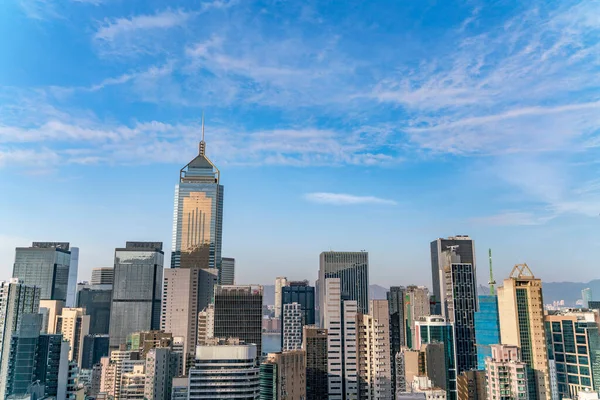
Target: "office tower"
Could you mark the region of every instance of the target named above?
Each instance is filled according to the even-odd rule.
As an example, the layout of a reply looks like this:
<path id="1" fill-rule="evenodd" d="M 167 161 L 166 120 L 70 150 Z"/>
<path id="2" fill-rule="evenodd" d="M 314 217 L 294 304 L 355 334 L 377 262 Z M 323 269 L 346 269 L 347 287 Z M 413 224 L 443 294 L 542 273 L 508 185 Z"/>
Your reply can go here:
<path id="1" fill-rule="evenodd" d="M 357 330 L 359 398 L 378 400 L 393 400 L 393 395 L 391 381 L 392 370 L 390 356 L 390 330 L 388 300 L 371 300 L 369 307 L 371 314 L 358 314 L 356 322 Z"/>
<path id="2" fill-rule="evenodd" d="M 81 367 L 83 369 L 87 369 L 91 370 L 93 366 L 99 363 L 102 357 L 107 357 L 109 354 L 109 335 L 101 335 L 93 334 L 84 336 L 83 341 L 83 351 Z"/>
<path id="3" fill-rule="evenodd" d="M 253 344 L 246 344 L 238 340 L 230 339 L 226 341 L 215 339 L 209 345 L 196 347 L 195 364 L 189 371 L 189 400 L 226 398 L 231 399 L 259 399 L 259 368 L 256 363 L 257 355 L 257 346 Z M 236 376 L 238 379 L 232 380 L 232 376 Z"/>
<path id="4" fill-rule="evenodd" d="M 281 292 L 281 302 L 282 306 L 286 304 L 299 303 L 302 315 L 301 322 L 301 326 L 308 325 L 312 325 L 316 323 L 315 314 L 315 288 L 308 285 L 308 281 L 288 281 L 287 286 L 283 286 Z M 282 332 L 286 329 L 284 320 L 282 317 Z M 302 334 L 302 327 L 299 333 Z"/>
<path id="5" fill-rule="evenodd" d="M 592 292 L 591 288 L 586 288 L 581 291 L 583 304 L 582 305 L 583 308 L 589 308 L 589 303 L 592 299 Z"/>
<path id="6" fill-rule="evenodd" d="M 70 347 L 68 342 L 64 341 L 61 334 L 40 334 L 38 339 L 33 382 L 38 381 L 43 384 L 45 396 L 50 397 L 58 396 L 59 388 L 66 387 L 68 378 L 69 356 Z"/>
<path id="7" fill-rule="evenodd" d="M 68 288 L 70 267 L 71 252 L 69 250 L 69 243 L 57 242 L 33 242 L 31 247 L 20 247 L 16 248 L 15 262 L 13 269 L 13 277 L 21 280 L 24 284 L 39 287 L 41 292 L 39 297 L 44 300 L 59 300 L 66 301 Z"/>
<path id="8" fill-rule="evenodd" d="M 283 304 L 282 323 L 282 351 L 289 351 L 301 349 L 302 341 L 302 312 L 300 304 L 297 303 Z"/>
<path id="9" fill-rule="evenodd" d="M 57 317 L 61 314 L 65 304 L 65 302 L 61 300 L 39 300 L 39 313 L 43 315 L 42 325 L 41 332 L 44 333 L 52 334 L 56 333 L 56 325 Z"/>
<path id="10" fill-rule="evenodd" d="M 163 294 L 161 318 L 161 330 L 171 332 L 175 336 L 180 336 L 185 338 L 184 354 L 186 359 L 192 359 L 198 339 L 198 313 L 210 305 L 213 301 L 214 288 L 218 281 L 218 270 L 214 268 L 202 268 L 193 267 L 189 268 L 173 268 L 164 270 L 165 278 L 163 282 Z"/>
<path id="11" fill-rule="evenodd" d="M 282 288 L 287 286 L 287 277 L 277 277 L 275 281 L 275 296 L 274 303 L 275 301 L 274 310 L 274 318 L 281 318 L 282 308 Z"/>
<path id="12" fill-rule="evenodd" d="M 146 356 L 145 372 L 146 376 L 145 387 L 145 399 L 150 400 L 158 400 L 169 399 L 171 395 L 173 378 L 176 376 L 178 368 L 178 357 L 174 354 L 170 348 L 155 348 L 150 350 Z"/>
<path id="13" fill-rule="evenodd" d="M 3 399 L 7 396 L 5 391 L 9 369 L 9 362 L 8 355 L 10 354 L 11 342 L 11 338 L 14 333 L 18 332 L 24 315 L 29 314 L 37 314 L 39 310 L 40 294 L 40 287 L 26 285 L 17 278 L 13 278 L 8 282 L 0 282 L 0 399 Z"/>
<path id="14" fill-rule="evenodd" d="M 324 303 L 323 309 L 324 315 L 324 327 L 328 332 L 328 387 L 330 400 L 344 400 L 358 397 L 358 386 L 357 375 L 358 371 L 356 318 L 358 313 L 358 306 L 356 301 L 350 300 L 342 301 L 341 278 L 329 278 L 325 280 Z"/>
<path id="15" fill-rule="evenodd" d="M 423 353 L 424 357 L 425 374 L 432 382 L 434 386 L 447 390 L 448 376 L 446 369 L 446 351 L 444 343 L 434 342 L 433 343 L 423 344 L 420 351 Z"/>
<path id="16" fill-rule="evenodd" d="M 69 342 L 70 347 L 69 360 L 74 361 L 80 366 L 82 365 L 83 351 L 83 341 L 85 336 L 89 334 L 90 315 L 85 315 L 85 310 L 81 308 L 63 308 L 61 315 L 57 316 L 56 328 L 56 332 L 62 334 L 64 339 Z"/>
<path id="17" fill-rule="evenodd" d="M 158 330 L 160 326 L 161 294 L 164 255 L 161 242 L 127 242 L 125 248 L 116 248 L 115 253 L 115 260 L 113 294 L 111 308 L 109 332 L 111 348 L 115 348 L 124 343 L 128 334 L 135 332 L 149 330 Z"/>
<path id="18" fill-rule="evenodd" d="M 595 310 L 600 310 L 600 301 L 597 301 L 591 300 L 589 301 L 588 302 L 588 309 Z"/>
<path id="19" fill-rule="evenodd" d="M 223 257 L 221 261 L 221 285 L 235 285 L 235 258 L 227 258 Z"/>
<path id="20" fill-rule="evenodd" d="M 525 263 L 514 267 L 508 279 L 504 279 L 504 285 L 497 290 L 498 296 L 501 344 L 517 346 L 521 351 L 521 360 L 527 364 L 527 380 L 529 387 L 529 399 L 534 400 L 544 400 L 550 398 L 550 381 L 545 329 L 542 290 L 542 283 L 540 279 L 536 279 L 529 267 Z"/>
<path id="21" fill-rule="evenodd" d="M 574 398 L 581 392 L 587 390 L 594 391 L 600 390 L 600 337 L 598 329 L 597 315 L 593 312 L 573 310 L 562 310 L 560 311 L 551 311 L 545 318 L 549 348 L 550 362 L 555 362 L 558 394 L 564 398 Z"/>
<path id="22" fill-rule="evenodd" d="M 476 266 L 475 259 L 474 241 L 468 236 L 464 235 L 457 235 L 446 239 L 439 238 L 431 242 L 430 246 L 432 267 L 432 276 L 433 292 L 432 305 L 434 309 L 434 314 L 447 317 L 447 313 L 443 306 L 443 301 L 446 297 L 444 281 L 444 269 L 446 266 L 446 257 L 441 253 L 452 247 L 454 247 L 462 263 L 471 264 L 474 270 Z"/>
<path id="23" fill-rule="evenodd" d="M 78 272 L 79 248 L 75 247 L 70 248 L 71 254 L 69 269 L 68 282 L 67 287 L 66 306 L 71 308 L 76 306 L 76 298 L 77 286 Z"/>
<path id="24" fill-rule="evenodd" d="M 325 284 L 327 278 L 339 278 L 341 286 L 341 300 L 353 300 L 357 302 L 359 312 L 367 314 L 369 297 L 368 290 L 369 286 L 368 273 L 368 252 L 364 251 L 356 252 L 338 252 L 330 251 L 320 253 L 319 283 L 320 291 L 319 296 L 321 326 L 324 326 Z"/>
<path id="25" fill-rule="evenodd" d="M 446 363 L 447 379 L 446 387 L 448 392 L 448 399 L 455 400 L 457 397 L 457 386 L 456 381 L 457 377 L 456 368 L 456 360 L 454 350 L 454 330 L 452 325 L 446 321 L 446 319 L 440 316 L 425 316 L 415 322 L 415 348 L 420 349 L 423 344 L 436 343 L 443 343 L 446 355 L 445 360 Z"/>
<path id="26" fill-rule="evenodd" d="M 142 331 L 140 332 L 135 332 L 129 335 L 126 340 L 126 350 L 139 353 L 139 358 L 144 360 L 150 350 L 156 348 L 172 348 L 173 344 L 173 336 L 170 332 L 154 331 Z"/>
<path id="27" fill-rule="evenodd" d="M 256 352 L 260 358 L 262 347 L 262 307 L 263 291 L 262 286 L 254 285 L 232 285 L 224 286 L 218 285 L 215 290 L 214 315 L 214 337 L 219 338 L 237 338 L 249 345 L 252 344 L 256 345 Z"/>
<path id="28" fill-rule="evenodd" d="M 477 369 L 481 370 L 485 368 L 485 359 L 491 356 L 491 344 L 500 344 L 500 328 L 499 323 L 498 300 L 497 296 L 493 295 L 479 295 L 479 311 L 475 312 L 475 332 L 477 347 Z"/>
<path id="29" fill-rule="evenodd" d="M 42 321 L 42 316 L 38 314 L 26 314 L 21 317 L 21 323 L 16 333 L 12 335 L 10 350 L 3 356 L 9 359 L 8 366 L 8 374 L 5 382 L 5 397 L 26 394 L 29 387 L 34 380 L 35 363 L 37 347 Z"/>
<path id="30" fill-rule="evenodd" d="M 260 400 L 276 400 L 280 399 L 297 400 L 306 400 L 305 363 L 305 352 L 302 350 L 295 350 L 276 353 L 269 353 L 266 360 L 260 365 Z"/>
<path id="31" fill-rule="evenodd" d="M 144 369 L 144 365 L 135 365 L 132 371 L 123 373 L 121 379 L 121 386 L 119 400 L 144 400 L 144 394 L 146 381 L 146 377 Z"/>
<path id="32" fill-rule="evenodd" d="M 326 398 L 328 394 L 328 349 L 327 347 L 328 333 L 326 329 L 322 329 L 315 326 L 303 326 L 303 345 L 302 347 L 306 354 L 306 400 L 318 400 Z"/>
<path id="33" fill-rule="evenodd" d="M 477 365 L 477 349 L 475 345 L 475 332 L 474 315 L 477 310 L 477 281 L 473 264 L 462 262 L 459 252 L 459 244 L 443 250 L 439 261 L 443 266 L 440 276 L 443 284 L 442 291 L 442 308 L 448 321 L 454 328 L 456 369 L 458 374 L 466 370 L 476 369 Z"/>
<path id="34" fill-rule="evenodd" d="M 527 375 L 526 371 L 527 367 L 526 363 L 521 361 L 518 346 L 496 344 L 491 346 L 492 356 L 486 359 L 487 397 L 489 399 L 509 400 L 510 399 L 529 399 L 528 394 Z"/>
<path id="35" fill-rule="evenodd" d="M 179 184 L 175 187 L 174 217 L 173 226 L 173 243 L 171 261 L 171 268 L 215 268 L 221 270 L 222 225 L 223 211 L 223 195 L 224 189 L 220 183 L 220 171 L 205 155 L 206 144 L 203 137 L 200 143 L 198 156 L 180 170 Z"/>
<path id="36" fill-rule="evenodd" d="M 430 315 L 430 298 L 429 289 L 424 286 L 409 285 L 406 289 L 404 317 L 406 329 L 405 340 L 406 338 L 406 346 L 413 349 L 413 344 L 415 341 L 414 335 L 415 327 L 415 322 L 424 316 Z"/>
<path id="37" fill-rule="evenodd" d="M 400 351 L 401 347 L 406 345 L 405 303 L 405 297 L 406 295 L 405 288 L 401 286 L 392 286 L 386 294 L 389 308 L 390 340 L 390 358 L 392 371 L 396 371 L 396 354 Z M 396 394 L 396 373 L 392 373 L 391 376 L 392 391 Z"/>
<path id="38" fill-rule="evenodd" d="M 459 375 L 457 379 L 458 393 L 458 400 L 486 400 L 487 398 L 486 379 L 485 370 L 473 370 L 469 371 L 465 371 Z M 490 350 L 490 358 L 491 356 L 491 348 Z"/>
<path id="39" fill-rule="evenodd" d="M 103 285 L 79 285 L 79 290 L 77 296 L 77 308 L 81 308 L 85 309 L 86 314 L 90 316 L 89 334 L 109 334 L 110 316 L 112 297 L 112 285 L 101 284 Z"/>
<path id="40" fill-rule="evenodd" d="M 90 283 L 92 285 L 113 285 L 114 277 L 114 267 L 101 267 L 99 268 L 93 268 Z"/>
<path id="41" fill-rule="evenodd" d="M 177 377 L 173 378 L 172 385 L 172 391 L 170 399 L 173 400 L 188 400 L 188 390 L 189 384 L 188 377 Z"/>

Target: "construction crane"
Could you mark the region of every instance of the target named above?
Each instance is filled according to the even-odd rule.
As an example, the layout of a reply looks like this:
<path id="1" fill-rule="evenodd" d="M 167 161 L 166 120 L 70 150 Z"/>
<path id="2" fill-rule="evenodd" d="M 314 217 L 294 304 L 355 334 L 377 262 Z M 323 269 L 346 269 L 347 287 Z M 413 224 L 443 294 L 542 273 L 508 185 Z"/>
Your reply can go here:
<path id="1" fill-rule="evenodd" d="M 489 270 L 490 278 L 489 283 L 488 281 L 490 291 L 490 295 L 494 296 L 495 294 L 495 288 L 496 282 L 493 277 L 492 260 L 492 251 L 490 247 L 489 252 Z"/>

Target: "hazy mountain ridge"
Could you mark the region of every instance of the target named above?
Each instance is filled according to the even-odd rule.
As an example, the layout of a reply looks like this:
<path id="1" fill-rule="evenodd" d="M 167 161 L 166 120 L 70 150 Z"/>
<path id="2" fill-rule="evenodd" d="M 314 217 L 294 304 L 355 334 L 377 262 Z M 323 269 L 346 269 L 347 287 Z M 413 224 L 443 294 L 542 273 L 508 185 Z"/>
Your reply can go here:
<path id="1" fill-rule="evenodd" d="M 582 282 L 543 282 L 543 291 L 544 303 L 547 304 L 557 301 L 564 300 L 566 306 L 575 306 L 576 301 L 581 299 L 581 290 L 589 287 L 592 291 L 592 295 L 593 299 L 600 299 L 600 278 L 586 283 Z M 385 299 L 388 288 L 375 284 L 369 286 L 369 295 L 370 299 Z M 275 289 L 274 285 L 264 285 L 263 300 L 264 305 L 274 305 L 274 293 Z M 478 285 L 478 294 L 489 294 L 489 288 L 485 285 Z"/>

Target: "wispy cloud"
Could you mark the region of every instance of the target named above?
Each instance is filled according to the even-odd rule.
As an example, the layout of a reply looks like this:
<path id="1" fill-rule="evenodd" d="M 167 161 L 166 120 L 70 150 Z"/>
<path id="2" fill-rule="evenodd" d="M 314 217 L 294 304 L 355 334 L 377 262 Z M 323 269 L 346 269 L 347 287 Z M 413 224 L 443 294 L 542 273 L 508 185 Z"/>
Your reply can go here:
<path id="1" fill-rule="evenodd" d="M 371 196 L 358 196 L 349 194 L 339 193 L 318 192 L 316 193 L 309 193 L 304 195 L 305 199 L 311 202 L 324 204 L 337 205 L 360 205 L 369 204 L 392 205 L 396 205 L 397 201 Z"/>
<path id="2" fill-rule="evenodd" d="M 104 24 L 99 28 L 94 37 L 95 39 L 105 41 L 113 41 L 124 35 L 139 31 L 146 31 L 156 29 L 166 29 L 178 26 L 182 26 L 190 16 L 190 14 L 181 10 L 174 11 L 168 10 L 151 15 L 140 15 L 129 18 L 120 18 L 113 20 L 105 20 Z"/>
<path id="3" fill-rule="evenodd" d="M 507 211 L 501 213 L 485 217 L 472 218 L 472 221 L 478 224 L 500 226 L 531 226 L 542 225 L 557 217 L 553 214 L 541 216 L 531 212 L 513 211 Z"/>

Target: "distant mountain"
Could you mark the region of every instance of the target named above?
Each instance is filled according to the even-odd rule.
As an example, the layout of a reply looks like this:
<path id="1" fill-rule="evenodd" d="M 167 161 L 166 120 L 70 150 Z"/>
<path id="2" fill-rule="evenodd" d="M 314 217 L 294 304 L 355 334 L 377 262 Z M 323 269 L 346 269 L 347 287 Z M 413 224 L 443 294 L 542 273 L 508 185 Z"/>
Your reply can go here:
<path id="1" fill-rule="evenodd" d="M 372 300 L 385 300 L 387 297 L 387 291 L 390 289 L 377 285 L 370 285 L 369 288 L 369 299 Z"/>

